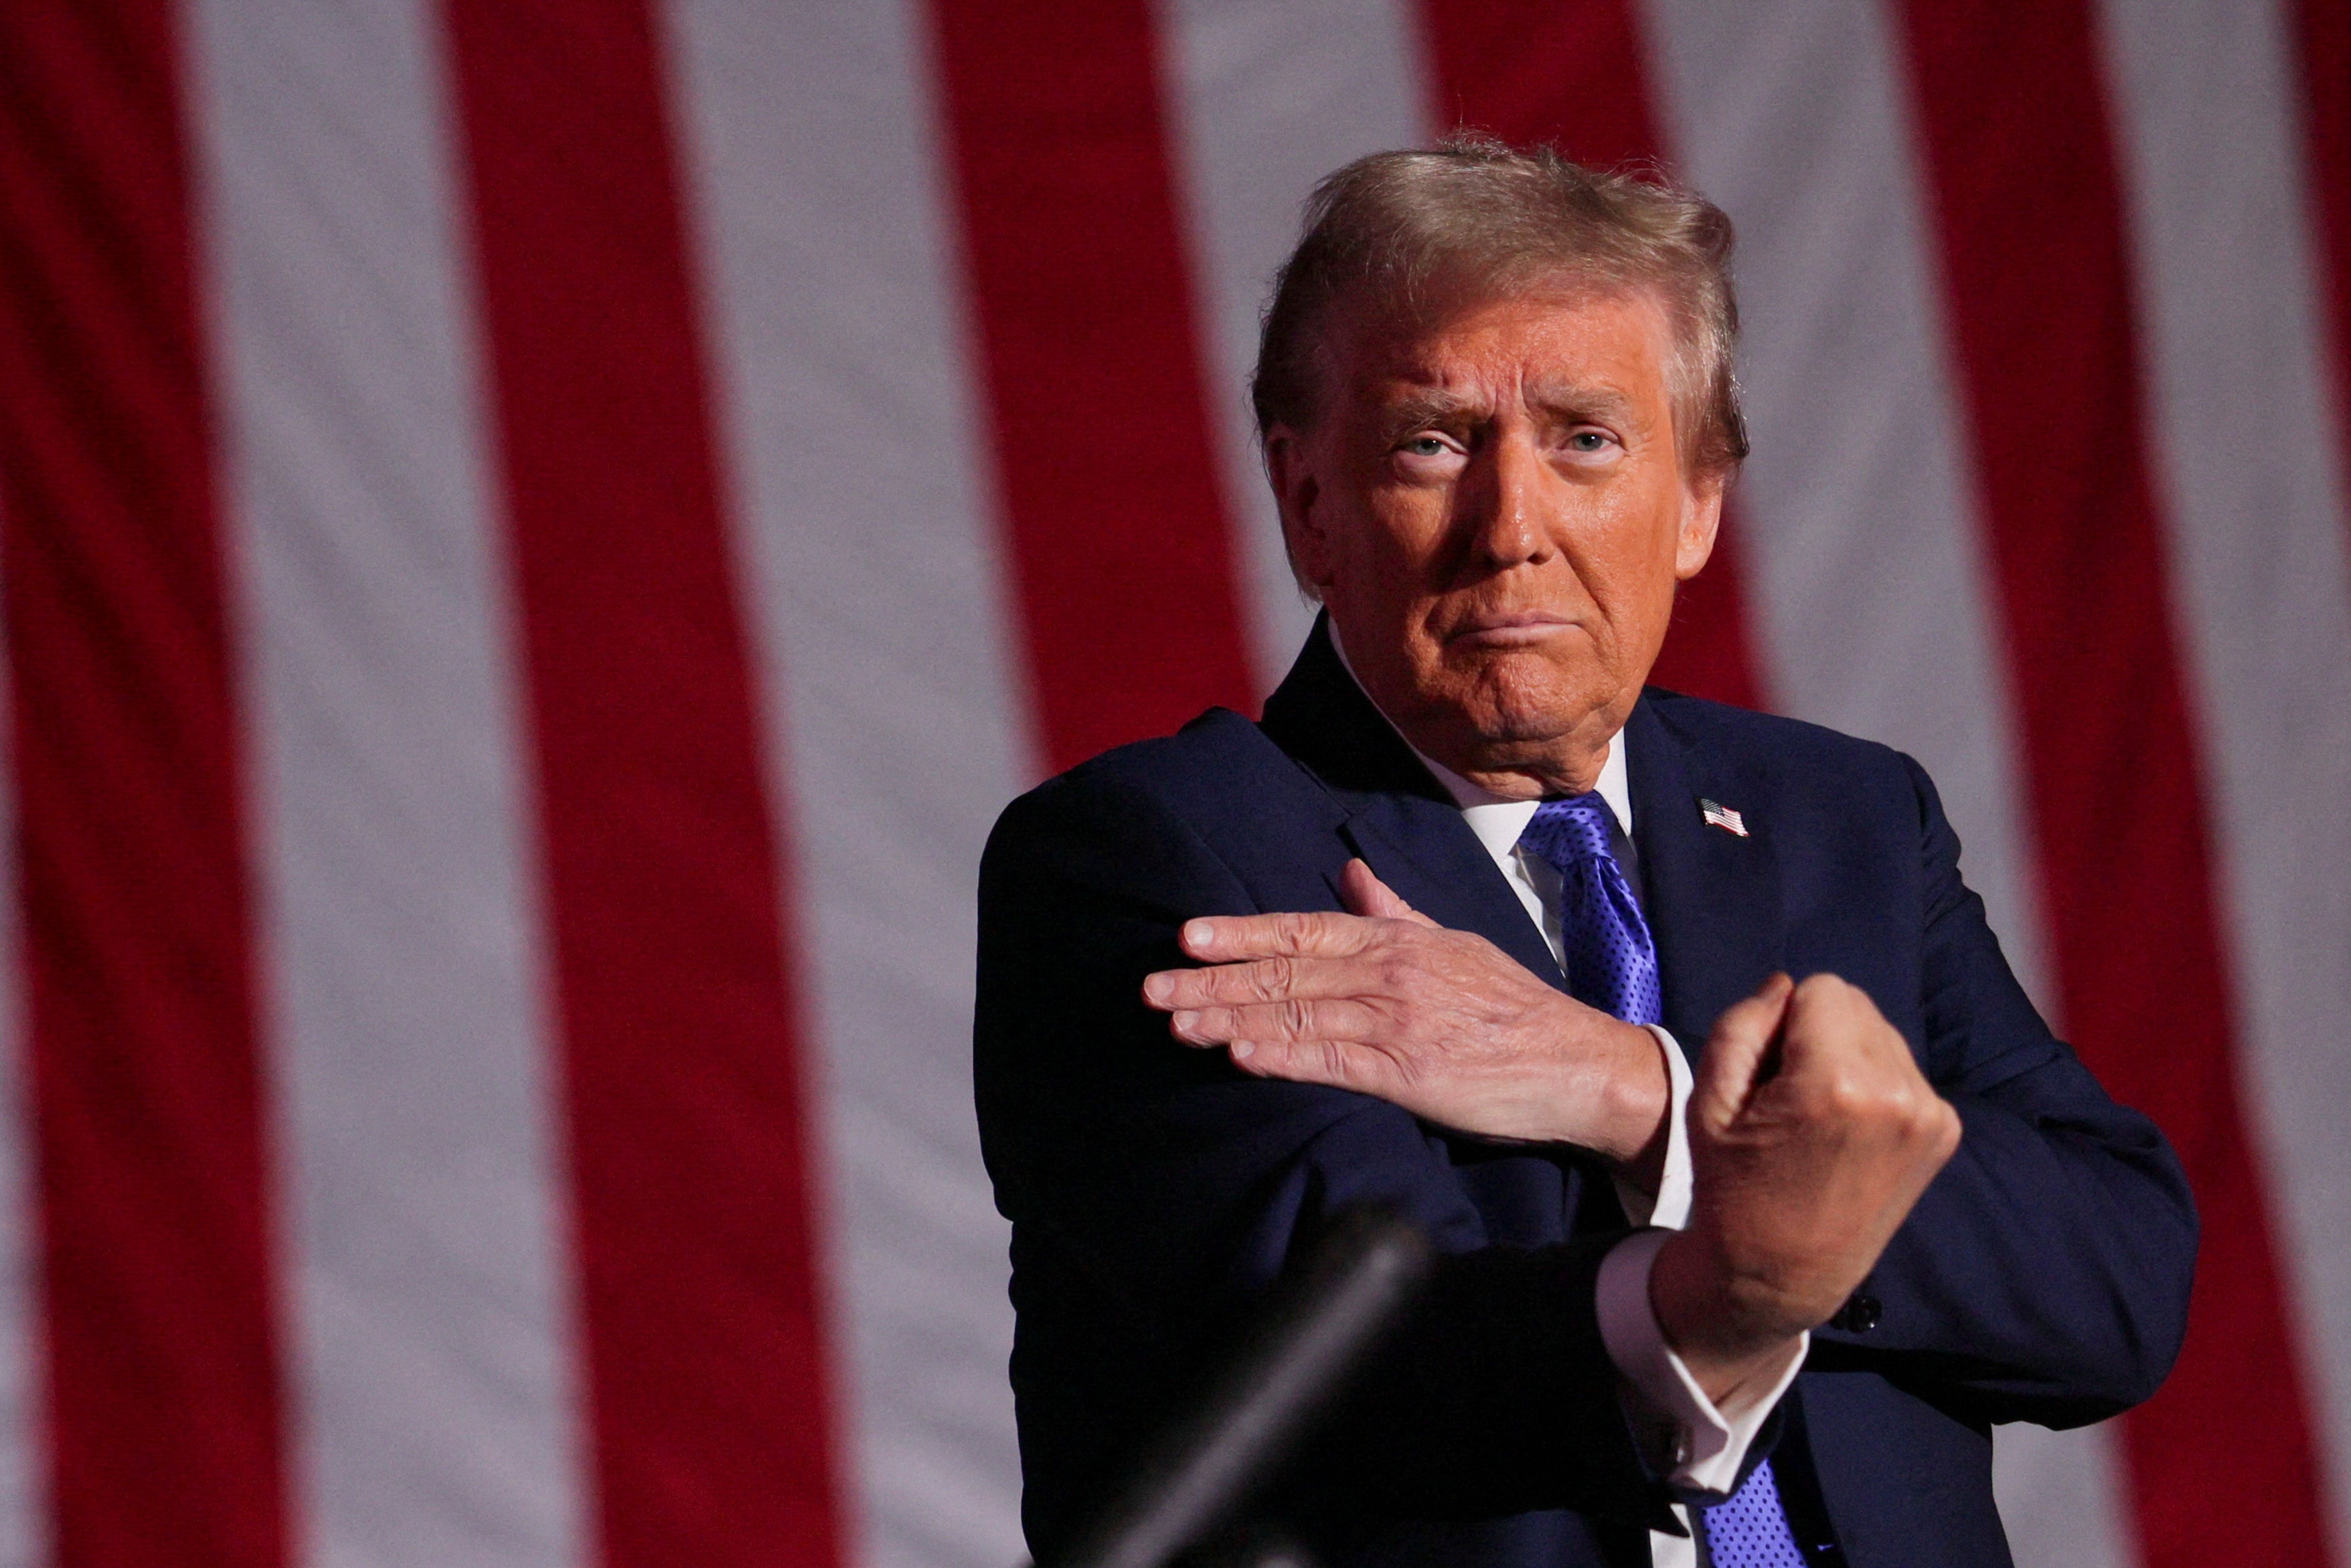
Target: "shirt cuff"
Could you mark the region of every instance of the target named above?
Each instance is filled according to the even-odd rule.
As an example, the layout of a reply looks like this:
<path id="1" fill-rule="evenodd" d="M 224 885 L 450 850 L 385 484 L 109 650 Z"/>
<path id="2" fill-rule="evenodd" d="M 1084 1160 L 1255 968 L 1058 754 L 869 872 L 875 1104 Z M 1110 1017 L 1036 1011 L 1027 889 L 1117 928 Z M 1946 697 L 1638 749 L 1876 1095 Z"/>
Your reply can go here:
<path id="1" fill-rule="evenodd" d="M 1679 1356 L 1667 1345 L 1651 1303 L 1648 1284 L 1655 1257 L 1671 1232 L 1648 1229 L 1618 1243 L 1602 1262 L 1596 1283 L 1596 1313 L 1604 1345 L 1629 1388 L 1628 1409 L 1660 1472 L 1676 1489 L 1719 1500 L 1734 1490 L 1750 1448 L 1803 1363 L 1810 1335 L 1799 1335 L 1795 1352 L 1772 1383 L 1738 1389 L 1719 1407 L 1708 1397 Z"/>
<path id="2" fill-rule="evenodd" d="M 1669 1082 L 1669 1103 L 1667 1117 L 1667 1142 L 1659 1189 L 1653 1198 L 1618 1179 L 1614 1185 L 1628 1220 L 1635 1226 L 1652 1225 L 1678 1230 L 1687 1224 L 1692 1192 L 1692 1169 L 1687 1133 L 1687 1112 L 1694 1080 L 1688 1062 L 1673 1036 L 1659 1024 L 1644 1025 L 1656 1037 L 1663 1052 Z"/>

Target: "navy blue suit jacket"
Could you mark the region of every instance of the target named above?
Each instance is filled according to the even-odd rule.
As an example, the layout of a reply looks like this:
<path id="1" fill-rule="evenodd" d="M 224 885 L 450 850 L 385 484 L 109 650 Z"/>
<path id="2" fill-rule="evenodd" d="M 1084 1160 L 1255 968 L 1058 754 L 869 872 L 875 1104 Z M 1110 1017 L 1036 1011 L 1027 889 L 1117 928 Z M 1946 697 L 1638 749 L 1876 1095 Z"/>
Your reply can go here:
<path id="1" fill-rule="evenodd" d="M 1280 1502 L 1332 1561 L 1560 1568 L 1641 1564 L 1667 1495 L 1636 1452 L 1593 1315 L 1598 1260 L 1628 1230 L 1604 1167 L 1577 1149 L 1496 1146 L 1446 1132 L 1370 1096 L 1245 1076 L 1218 1054 L 1181 1047 L 1138 995 L 1145 973 L 1181 963 L 1174 932 L 1190 916 L 1339 909 L 1338 871 L 1358 855 L 1408 902 L 1447 926 L 1479 932 L 1536 973 L 1563 984 L 1540 933 L 1449 798 L 1360 693 L 1319 629 L 1259 722 L 1212 710 L 1175 736 L 1114 750 L 1014 802 L 992 835 L 981 875 L 976 1071 L 981 1133 L 1000 1209 L 1013 1223 L 1014 1379 L 1031 1547 L 1048 1557 L 1209 1364 L 1257 1293 L 1331 1212 L 1368 1199 L 1416 1214 L 1446 1254 L 1430 1301 L 1351 1409 L 1320 1437 Z M 1819 1333 L 1775 1430 L 1775 1470 L 1799 1508 L 1820 1511 L 1854 1568 L 1985 1568 L 2010 1561 L 1990 1489 L 1993 1422 L 2086 1423 L 2147 1397 L 2168 1370 L 2183 1334 L 2196 1221 L 2178 1160 L 2149 1121 L 2115 1104 L 2027 1002 L 1956 866 L 1959 848 L 1926 775 L 1907 756 L 1816 727 L 1650 690 L 1625 730 L 1643 898 L 1661 959 L 1666 1026 L 1694 1054 L 1721 1011 L 1773 971 L 1835 972 L 1867 991 L 1962 1117 L 1964 1138 L 1839 1322 Z M 1742 812 L 1748 837 L 1703 824 L 1700 797 Z"/>

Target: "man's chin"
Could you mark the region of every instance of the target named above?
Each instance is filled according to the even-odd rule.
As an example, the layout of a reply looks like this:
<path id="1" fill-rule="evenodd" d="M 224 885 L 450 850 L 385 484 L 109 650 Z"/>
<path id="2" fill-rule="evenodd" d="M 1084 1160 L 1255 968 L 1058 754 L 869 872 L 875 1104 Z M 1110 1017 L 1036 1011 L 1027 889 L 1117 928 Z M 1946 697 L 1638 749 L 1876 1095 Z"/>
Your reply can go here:
<path id="1" fill-rule="evenodd" d="M 1474 699 L 1453 708 L 1453 722 L 1461 732 L 1460 739 L 1498 754 L 1514 752 L 1541 752 L 1569 740 L 1589 721 L 1590 710 L 1587 704 L 1562 702 L 1496 702 Z"/>
<path id="2" fill-rule="evenodd" d="M 1558 670 L 1551 660 L 1522 656 L 1485 661 L 1461 695 L 1458 710 L 1463 719 L 1489 743 L 1541 745 L 1567 739 L 1584 726 L 1607 699 L 1590 672 L 1577 671 L 1582 680 Z"/>
<path id="3" fill-rule="evenodd" d="M 1407 660 L 1393 701 L 1379 704 L 1423 749 L 1434 754 L 1540 754 L 1576 743 L 1593 725 L 1594 715 L 1612 701 L 1614 690 L 1585 643 L 1583 659 L 1562 660 L 1558 649 L 1445 649 L 1434 659 Z M 1383 682 L 1375 676 L 1366 687 L 1379 701 Z"/>

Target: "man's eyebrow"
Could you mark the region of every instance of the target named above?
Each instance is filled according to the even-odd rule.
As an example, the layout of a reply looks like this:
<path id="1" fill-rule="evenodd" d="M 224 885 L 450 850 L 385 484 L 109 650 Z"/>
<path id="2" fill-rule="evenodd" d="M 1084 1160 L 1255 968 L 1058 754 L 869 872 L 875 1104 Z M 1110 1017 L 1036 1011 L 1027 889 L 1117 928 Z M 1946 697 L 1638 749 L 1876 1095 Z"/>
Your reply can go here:
<path id="1" fill-rule="evenodd" d="M 1614 389 L 1604 387 L 1556 386 L 1534 388 L 1531 399 L 1535 407 L 1557 418 L 1568 420 L 1597 420 L 1621 423 L 1631 419 L 1635 411 L 1632 400 Z"/>
<path id="2" fill-rule="evenodd" d="M 1416 388 L 1400 394 L 1381 405 L 1379 423 L 1391 435 L 1423 427 L 1445 425 L 1482 417 L 1487 411 L 1484 400 L 1438 388 Z M 1631 420 L 1635 410 L 1635 402 L 1620 391 L 1605 386 L 1562 385 L 1532 389 L 1531 400 L 1536 408 L 1556 419 L 1570 421 L 1595 420 L 1621 423 Z"/>
<path id="3" fill-rule="evenodd" d="M 1411 389 L 1381 405 L 1378 421 L 1388 432 L 1396 433 L 1420 427 L 1452 423 L 1484 411 L 1482 402 L 1439 388 L 1422 388 Z"/>

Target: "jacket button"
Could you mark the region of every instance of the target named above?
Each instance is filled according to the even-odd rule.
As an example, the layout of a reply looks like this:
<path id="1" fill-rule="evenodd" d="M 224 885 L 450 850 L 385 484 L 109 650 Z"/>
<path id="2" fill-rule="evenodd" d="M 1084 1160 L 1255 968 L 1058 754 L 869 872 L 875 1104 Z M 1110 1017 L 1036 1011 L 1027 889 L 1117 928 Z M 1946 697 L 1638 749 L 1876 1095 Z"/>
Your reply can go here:
<path id="1" fill-rule="evenodd" d="M 1877 1298 L 1864 1292 L 1856 1292 L 1830 1321 L 1829 1326 L 1842 1332 L 1859 1334 L 1874 1330 L 1882 1319 L 1882 1303 Z"/>

